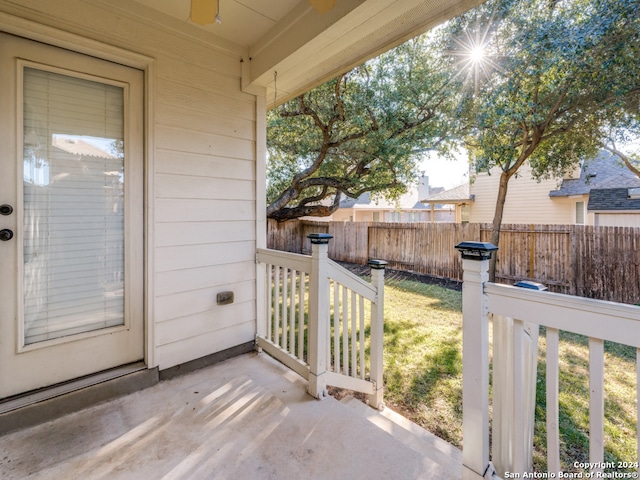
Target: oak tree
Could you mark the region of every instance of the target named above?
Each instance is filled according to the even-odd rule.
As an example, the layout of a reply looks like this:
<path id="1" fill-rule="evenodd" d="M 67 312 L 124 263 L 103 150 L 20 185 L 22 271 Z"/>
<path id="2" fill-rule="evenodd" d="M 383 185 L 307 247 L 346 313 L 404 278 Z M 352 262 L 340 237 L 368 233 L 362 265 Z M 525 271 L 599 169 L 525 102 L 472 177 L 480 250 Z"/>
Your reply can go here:
<path id="1" fill-rule="evenodd" d="M 492 229 L 491 242 L 498 246 L 504 206 L 510 179 L 514 177 L 524 163 L 528 162 L 537 178 L 559 176 L 582 160 L 595 154 L 603 141 L 603 132 L 613 113 L 640 92 L 640 11 L 635 0 L 490 0 L 483 5 L 452 21 L 447 27 L 449 36 L 447 54 L 453 58 L 464 48 L 481 50 L 474 65 L 473 88 L 464 89 L 465 99 L 461 114 L 470 126 L 465 141 L 478 171 L 498 171 L 500 176 L 499 187 Z M 495 259 L 490 270 L 490 279 L 495 280 Z"/>
<path id="2" fill-rule="evenodd" d="M 268 115 L 267 138 L 268 154 L 267 217 L 282 221 L 307 216 L 328 216 L 338 208 L 340 200 L 346 196 L 355 198 L 368 191 L 391 199 L 399 197 L 416 177 L 417 162 L 425 151 L 437 149 L 445 153 L 457 127 L 450 120 L 456 93 L 449 79 L 447 60 L 437 54 L 430 46 L 433 41 L 428 35 L 410 41 L 270 111 Z"/>

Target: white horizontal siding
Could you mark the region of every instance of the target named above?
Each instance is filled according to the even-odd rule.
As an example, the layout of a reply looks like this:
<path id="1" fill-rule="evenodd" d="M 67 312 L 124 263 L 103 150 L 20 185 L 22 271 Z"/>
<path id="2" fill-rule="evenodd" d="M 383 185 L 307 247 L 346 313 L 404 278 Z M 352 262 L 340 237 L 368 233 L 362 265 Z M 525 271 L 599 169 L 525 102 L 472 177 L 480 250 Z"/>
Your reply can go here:
<path id="1" fill-rule="evenodd" d="M 156 209 L 156 222 L 173 222 L 171 223 L 194 221 L 225 221 L 242 220 L 251 221 L 255 220 L 255 203 L 251 200 L 242 201 L 234 200 L 168 199 L 161 198 L 155 201 Z"/>
<path id="2" fill-rule="evenodd" d="M 251 260 L 255 254 L 255 245 L 253 241 L 247 241 L 245 242 L 235 242 L 223 243 L 212 245 L 207 244 L 189 245 L 183 245 L 158 248 L 156 252 L 156 271 L 161 272 L 216 265 L 236 263 Z"/>
<path id="3" fill-rule="evenodd" d="M 155 336 L 159 368 L 166 368 L 249 341 L 255 337 L 255 180 L 255 98 L 241 92 L 239 76 L 220 74 L 198 65 L 181 65 L 174 59 L 158 66 L 158 99 L 156 121 L 156 151 L 157 157 L 155 183 L 156 205 L 155 213 L 156 221 L 156 329 Z M 234 304 L 222 306 L 216 305 L 216 293 L 228 290 L 235 291 Z"/>
<path id="4" fill-rule="evenodd" d="M 179 127 L 185 125 L 191 125 L 193 130 L 207 132 L 213 130 L 220 134 L 230 137 L 248 140 L 254 140 L 253 130 L 255 125 L 254 120 L 242 118 L 235 118 L 208 111 L 204 112 L 191 108 L 176 107 L 174 104 L 158 104 L 156 111 L 156 120 L 159 124 L 168 125 Z M 253 117 L 252 108 L 246 112 L 250 119 Z M 244 104 L 242 107 L 246 108 Z"/>
<path id="5" fill-rule="evenodd" d="M 162 322 L 158 324 L 156 334 L 156 340 L 160 348 L 162 347 L 182 340 L 191 338 L 192 334 L 191 332 L 198 331 L 200 335 L 218 331 L 224 329 L 232 328 L 237 325 L 236 317 L 241 316 L 245 318 L 251 318 L 251 312 L 255 307 L 254 301 L 249 302 L 235 303 L 231 305 L 213 307 L 196 313 L 174 318 Z M 215 292 L 213 298 L 215 304 Z"/>
<path id="6" fill-rule="evenodd" d="M 237 160 L 233 162 L 229 162 L 228 158 L 211 155 L 196 154 L 185 152 L 159 151 L 156 157 L 156 171 L 160 173 L 206 177 L 232 179 L 243 179 L 252 178 L 255 165 L 253 161 L 243 161 Z"/>
<path id="7" fill-rule="evenodd" d="M 244 180 L 208 177 L 178 175 L 156 174 L 156 190 L 161 198 L 201 199 L 246 200 L 254 200 L 255 196 L 255 184 L 253 180 Z"/>
<path id="8" fill-rule="evenodd" d="M 192 290 L 184 292 L 158 297 L 157 304 L 159 310 L 156 318 L 158 323 L 168 322 L 197 314 L 223 309 L 227 311 L 231 305 L 225 305 L 221 306 L 216 304 L 216 294 L 222 291 L 234 291 L 234 305 L 253 302 L 255 298 L 255 282 L 250 279 L 234 283 L 227 283 L 223 285 L 196 290 Z M 172 339 L 167 339 L 164 341 L 159 341 L 159 344 L 168 343 Z"/>
<path id="9" fill-rule="evenodd" d="M 223 287 L 228 284 L 233 284 L 248 279 L 255 280 L 255 261 L 253 260 L 241 263 L 225 264 L 203 267 L 192 269 L 173 271 L 160 272 L 155 274 L 156 294 L 159 297 L 191 290 L 197 290 L 212 287 Z"/>
<path id="10" fill-rule="evenodd" d="M 238 119 L 251 120 L 255 120 L 255 111 L 252 103 L 242 100 L 226 97 L 215 92 L 202 90 L 195 88 L 166 79 L 158 78 L 156 87 L 160 108 L 163 104 L 172 105 L 180 105 L 181 107 L 193 109 L 195 111 L 210 111 L 216 114 Z"/>
<path id="11" fill-rule="evenodd" d="M 242 92 L 237 82 L 239 77 L 232 74 L 235 72 L 220 73 L 202 66 L 198 61 L 191 63 L 185 62 L 184 59 L 171 58 L 172 61 L 158 63 L 157 70 L 158 78 L 170 80 L 177 83 L 208 92 L 219 92 L 226 97 L 245 101 L 250 104 L 253 103 L 253 96 Z M 175 64 L 178 63 L 188 63 L 190 67 L 180 70 L 175 70 Z"/>
<path id="12" fill-rule="evenodd" d="M 156 227 L 157 242 L 155 247 L 165 247 L 177 245 L 208 244 L 231 242 L 240 242 L 253 241 L 255 238 L 255 223 L 248 221 L 227 221 L 225 222 L 200 222 L 158 223 Z"/>
<path id="13" fill-rule="evenodd" d="M 161 125 L 157 125 L 156 130 L 157 135 L 156 144 L 157 148 L 171 151 L 195 153 L 210 155 L 222 156 L 231 159 L 249 160 L 253 159 L 255 147 L 253 141 L 244 140 L 236 138 L 223 136 L 216 133 L 208 133 L 191 130 L 188 126 L 180 127 L 176 127 Z"/>
<path id="14" fill-rule="evenodd" d="M 255 334 L 255 268 L 256 172 L 255 97 L 241 91 L 240 62 L 243 50 L 227 43 L 215 43 L 215 37 L 167 19 L 168 27 L 157 23 L 161 17 L 145 14 L 145 8 L 125 0 L 93 1 L 55 0 L 22 0 L 18 3 L 0 2 L 0 11 L 66 30 L 72 33 L 155 58 L 155 68 L 152 128 L 155 150 L 149 153 L 155 170 L 147 172 L 155 194 L 153 209 L 154 226 L 149 233 L 153 235 L 155 271 L 151 273 L 154 300 L 150 310 L 154 312 L 156 363 L 162 369 L 195 359 L 252 340 Z M 215 293 L 224 290 L 236 291 L 236 303 L 224 306 L 216 306 Z M 134 8 L 138 14 L 127 13 L 128 8 Z"/>
<path id="15" fill-rule="evenodd" d="M 183 363 L 208 355 L 212 352 L 218 352 L 245 343 L 255 340 L 255 320 L 251 320 L 243 323 L 235 323 L 233 326 L 200 334 L 186 338 L 182 338 L 170 344 L 163 345 L 157 349 L 157 353 L 158 363 L 164 368 Z M 241 312 L 236 312 L 234 316 L 241 317 Z"/>

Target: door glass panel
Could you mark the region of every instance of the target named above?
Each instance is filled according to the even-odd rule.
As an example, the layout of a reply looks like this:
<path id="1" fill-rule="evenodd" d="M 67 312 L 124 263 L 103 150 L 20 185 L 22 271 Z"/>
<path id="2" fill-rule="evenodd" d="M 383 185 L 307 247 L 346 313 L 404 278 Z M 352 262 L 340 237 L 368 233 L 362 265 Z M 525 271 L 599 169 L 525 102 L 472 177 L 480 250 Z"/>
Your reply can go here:
<path id="1" fill-rule="evenodd" d="M 24 345 L 124 324 L 124 91 L 122 87 L 25 66 L 23 73 L 24 162 L 23 179 L 24 191 L 23 294 Z"/>

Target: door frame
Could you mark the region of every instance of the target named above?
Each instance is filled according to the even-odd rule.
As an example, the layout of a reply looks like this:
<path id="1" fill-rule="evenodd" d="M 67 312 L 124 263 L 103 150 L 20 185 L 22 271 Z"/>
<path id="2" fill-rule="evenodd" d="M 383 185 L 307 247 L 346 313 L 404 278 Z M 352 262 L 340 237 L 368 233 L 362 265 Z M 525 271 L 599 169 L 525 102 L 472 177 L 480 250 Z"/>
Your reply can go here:
<path id="1" fill-rule="evenodd" d="M 144 360 L 147 368 L 153 368 L 157 366 L 155 351 L 154 299 L 153 262 L 154 240 L 153 236 L 154 202 L 154 135 L 154 112 L 156 67 L 154 58 L 55 28 L 0 12 L 0 31 L 72 51 L 141 70 L 143 74 L 143 122 L 143 217 L 143 247 L 144 251 L 143 268 L 143 317 L 144 339 Z"/>

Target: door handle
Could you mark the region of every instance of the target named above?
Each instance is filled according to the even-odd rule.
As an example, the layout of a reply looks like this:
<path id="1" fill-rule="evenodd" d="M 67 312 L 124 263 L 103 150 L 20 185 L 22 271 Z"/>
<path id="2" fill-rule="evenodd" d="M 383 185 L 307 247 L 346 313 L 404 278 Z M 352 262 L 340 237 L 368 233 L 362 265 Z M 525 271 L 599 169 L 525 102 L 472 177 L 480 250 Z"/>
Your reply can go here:
<path id="1" fill-rule="evenodd" d="M 7 241 L 12 239 L 14 234 L 13 235 L 13 231 L 8 229 L 3 229 L 1 230 L 0 231 L 0 241 Z"/>

